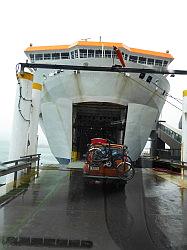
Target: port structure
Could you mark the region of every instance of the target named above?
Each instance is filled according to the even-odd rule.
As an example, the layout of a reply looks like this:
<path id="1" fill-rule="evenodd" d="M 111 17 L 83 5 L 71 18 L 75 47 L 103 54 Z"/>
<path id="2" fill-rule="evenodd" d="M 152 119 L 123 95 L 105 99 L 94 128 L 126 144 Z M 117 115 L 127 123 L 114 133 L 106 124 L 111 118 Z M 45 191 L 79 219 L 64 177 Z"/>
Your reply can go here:
<path id="1" fill-rule="evenodd" d="M 165 122 L 158 122 L 158 123 L 156 127 L 154 131 L 153 129 L 150 136 L 151 140 L 151 156 L 154 157 L 158 157 L 163 159 L 167 159 L 180 161 L 181 159 L 181 155 L 182 135 L 182 131 L 181 129 L 177 129 L 171 126 Z M 166 144 L 171 148 L 167 149 L 166 150 L 165 144 Z"/>

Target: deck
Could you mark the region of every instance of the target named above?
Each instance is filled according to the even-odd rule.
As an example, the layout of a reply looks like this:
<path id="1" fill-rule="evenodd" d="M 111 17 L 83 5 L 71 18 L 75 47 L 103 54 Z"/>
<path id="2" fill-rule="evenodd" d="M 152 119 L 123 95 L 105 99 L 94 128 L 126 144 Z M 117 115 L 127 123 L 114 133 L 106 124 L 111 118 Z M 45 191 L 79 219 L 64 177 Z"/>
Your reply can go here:
<path id="1" fill-rule="evenodd" d="M 27 179 L 28 185 L 25 185 L 25 189 L 2 206 L 0 210 L 0 228 L 1 244 L 0 249 L 6 249 L 15 250 L 60 249 L 106 249 L 112 250 L 123 249 L 186 249 L 187 245 L 187 201 L 187 189 L 165 178 L 155 171 L 151 169 L 137 168 L 134 179 L 128 183 L 123 191 L 118 191 L 112 186 L 100 183 L 91 185 L 85 188 L 83 183 L 81 167 L 83 163 L 77 163 L 72 165 L 71 170 L 66 170 L 62 167 L 58 165 L 54 165 L 42 166 L 38 178 Z"/>

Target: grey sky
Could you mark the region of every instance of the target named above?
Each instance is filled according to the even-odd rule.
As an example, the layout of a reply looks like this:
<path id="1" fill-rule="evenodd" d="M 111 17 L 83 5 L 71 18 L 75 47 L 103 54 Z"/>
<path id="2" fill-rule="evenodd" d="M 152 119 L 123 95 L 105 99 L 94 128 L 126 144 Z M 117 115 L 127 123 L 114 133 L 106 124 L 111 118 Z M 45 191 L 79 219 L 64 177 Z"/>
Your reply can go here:
<path id="1" fill-rule="evenodd" d="M 180 69 L 187 69 L 186 61 L 187 55 L 187 37 L 185 33 L 187 18 L 186 12 L 187 6 L 186 0 L 159 0 L 155 1 L 145 0 L 130 0 L 132 1 L 118 0 L 114 1 L 98 0 L 91 1 L 85 0 L 67 0 L 55 0 L 51 1 L 37 0 L 30 1 L 26 0 L 8 0 L 0 2 L 0 9 L 1 37 L 0 41 L 1 47 L 1 80 L 0 103 L 1 107 L 0 112 L 0 137 L 9 139 L 10 135 L 14 105 L 14 101 L 16 86 L 15 65 L 19 62 L 24 62 L 26 58 L 24 54 L 24 50 L 31 42 L 34 45 L 46 45 L 69 44 L 81 39 L 90 37 L 93 40 L 99 40 L 100 35 L 103 41 L 108 41 L 123 42 L 126 46 L 165 52 L 167 49 L 176 58 L 169 68 Z M 182 90 L 187 88 L 187 76 L 177 76 L 174 78 L 169 78 L 171 85 L 171 95 L 182 99 Z M 162 119 L 166 120 L 172 125 L 177 126 L 180 116 L 180 112 L 166 103 L 162 113 Z"/>

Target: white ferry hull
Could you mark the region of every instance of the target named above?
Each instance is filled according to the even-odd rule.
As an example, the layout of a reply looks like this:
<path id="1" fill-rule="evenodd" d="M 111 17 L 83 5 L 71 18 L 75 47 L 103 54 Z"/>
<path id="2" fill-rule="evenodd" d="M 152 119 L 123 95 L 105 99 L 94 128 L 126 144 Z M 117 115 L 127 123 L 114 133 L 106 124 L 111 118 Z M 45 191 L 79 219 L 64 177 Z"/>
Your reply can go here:
<path id="1" fill-rule="evenodd" d="M 133 160 L 136 160 L 140 155 L 154 126 L 155 126 L 158 119 L 166 98 L 161 88 L 163 89 L 169 90 L 169 84 L 165 77 L 160 77 L 158 85 L 160 88 L 139 78 L 139 74 L 126 75 L 121 73 L 91 72 L 64 71 L 47 78 L 44 83 L 43 94 L 41 104 L 41 114 L 40 122 L 49 143 L 50 149 L 60 164 L 68 164 L 71 160 L 71 156 L 73 148 L 72 142 L 73 120 L 73 105 L 80 103 L 112 103 L 127 106 L 128 108 L 126 120 L 125 139 L 124 143 L 128 146 L 129 154 Z M 152 75 L 154 81 L 158 80 L 158 76 Z M 36 73 L 41 75 L 44 73 L 40 72 Z"/>

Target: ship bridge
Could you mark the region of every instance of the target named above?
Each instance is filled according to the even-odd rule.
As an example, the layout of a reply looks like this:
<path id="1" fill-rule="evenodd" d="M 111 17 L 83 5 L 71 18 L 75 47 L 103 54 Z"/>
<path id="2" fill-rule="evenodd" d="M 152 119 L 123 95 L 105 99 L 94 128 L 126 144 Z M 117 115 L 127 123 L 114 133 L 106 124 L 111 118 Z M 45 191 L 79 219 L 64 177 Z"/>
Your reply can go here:
<path id="1" fill-rule="evenodd" d="M 77 61 L 77 59 L 82 59 L 80 60 L 89 59 L 100 58 L 111 59 L 111 63 L 113 61 L 118 62 L 114 60 L 118 57 L 117 56 L 116 52 L 113 47 L 116 47 L 120 49 L 123 57 L 126 62 L 139 64 L 144 66 L 147 65 L 153 67 L 167 67 L 174 59 L 172 55 L 167 50 L 166 53 L 140 49 L 136 48 L 131 48 L 122 43 L 116 42 L 105 42 L 83 41 L 79 41 L 69 45 L 40 46 L 34 46 L 30 43 L 30 47 L 26 48 L 25 53 L 30 61 L 33 63 L 37 63 L 41 62 L 48 63 L 55 63 L 60 61 L 65 63 L 70 60 Z"/>

